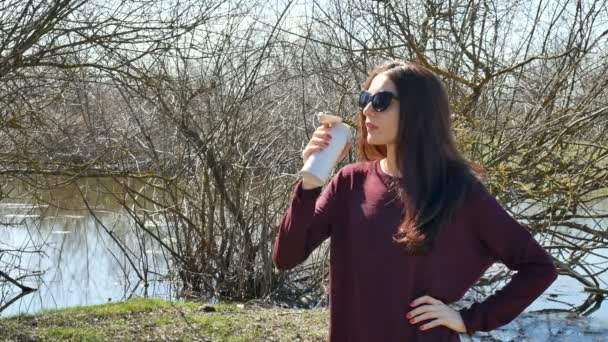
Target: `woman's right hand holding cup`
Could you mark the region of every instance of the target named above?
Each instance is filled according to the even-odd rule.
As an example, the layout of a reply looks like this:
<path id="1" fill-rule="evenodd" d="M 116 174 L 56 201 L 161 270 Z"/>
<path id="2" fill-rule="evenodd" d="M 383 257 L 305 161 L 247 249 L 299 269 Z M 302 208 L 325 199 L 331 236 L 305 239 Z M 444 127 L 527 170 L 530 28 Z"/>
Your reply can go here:
<path id="1" fill-rule="evenodd" d="M 302 153 L 302 157 L 304 162 L 305 163 L 310 156 L 314 153 L 318 153 L 322 151 L 329 146 L 332 137 L 330 133 L 331 129 L 331 124 L 323 124 L 316 129 L 311 138 L 311 139 L 305 148 Z M 340 163 L 346 156 L 352 144 L 349 141 L 345 146 L 341 154 L 338 159 L 337 163 Z M 306 189 L 311 189 L 316 186 L 304 183 L 303 186 Z"/>
<path id="2" fill-rule="evenodd" d="M 325 124 L 318 127 L 313 134 L 310 140 L 305 148 L 302 153 L 303 162 L 305 163 L 312 154 L 316 152 L 320 152 L 328 146 L 331 139 L 331 135 L 330 133 L 331 127 Z"/>

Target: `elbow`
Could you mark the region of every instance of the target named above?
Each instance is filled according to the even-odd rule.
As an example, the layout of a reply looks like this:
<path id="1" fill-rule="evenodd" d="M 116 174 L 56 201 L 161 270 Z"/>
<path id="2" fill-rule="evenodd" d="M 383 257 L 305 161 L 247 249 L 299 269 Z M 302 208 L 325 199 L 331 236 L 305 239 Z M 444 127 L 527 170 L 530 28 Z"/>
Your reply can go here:
<path id="1" fill-rule="evenodd" d="M 522 276 L 530 282 L 530 289 L 534 288 L 538 295 L 539 295 L 550 287 L 554 283 L 558 276 L 558 270 L 553 262 L 544 262 L 542 263 L 532 264 L 524 270 L 519 271 L 526 275 Z"/>
<path id="2" fill-rule="evenodd" d="M 542 288 L 542 292 L 544 292 L 554 283 L 558 276 L 558 271 L 556 267 L 553 263 L 551 263 L 544 274 L 543 278 L 544 282 L 539 283 Z"/>
<path id="3" fill-rule="evenodd" d="M 540 268 L 537 272 L 539 280 L 538 284 L 542 289 L 543 292 L 550 287 L 554 283 L 558 276 L 558 271 L 554 263 L 550 263 L 545 266 L 540 273 Z"/>
<path id="4" fill-rule="evenodd" d="M 287 255 L 281 255 L 281 254 L 275 244 L 275 248 L 273 249 L 272 258 L 273 263 L 276 268 L 280 271 L 284 271 L 289 270 L 297 266 L 298 262 L 293 260 Z"/>
<path id="5" fill-rule="evenodd" d="M 293 266 L 289 264 L 283 263 L 276 260 L 275 259 L 274 264 L 277 270 L 281 271 L 285 271 L 290 269 L 294 267 Z"/>
<path id="6" fill-rule="evenodd" d="M 297 263 L 293 262 L 291 262 L 282 258 L 280 258 L 273 256 L 273 262 L 275 267 L 280 271 L 284 271 L 292 269 L 296 266 L 297 266 Z"/>
<path id="7" fill-rule="evenodd" d="M 559 273 L 556 263 L 553 259 L 549 254 L 545 252 L 545 256 L 543 259 L 543 261 L 537 264 L 539 266 L 536 271 L 539 277 L 544 281 L 544 285 L 545 289 L 549 287 L 557 278 Z"/>

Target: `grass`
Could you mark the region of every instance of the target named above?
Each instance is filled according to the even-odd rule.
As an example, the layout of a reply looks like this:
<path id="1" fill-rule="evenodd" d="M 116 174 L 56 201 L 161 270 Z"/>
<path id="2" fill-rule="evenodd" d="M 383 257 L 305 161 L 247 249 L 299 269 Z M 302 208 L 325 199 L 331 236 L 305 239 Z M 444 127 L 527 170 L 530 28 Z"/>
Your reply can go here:
<path id="1" fill-rule="evenodd" d="M 62 340 L 69 341 L 73 340 L 84 341 L 102 341 L 108 338 L 105 333 L 99 331 L 95 329 L 89 328 L 79 327 L 81 328 L 50 328 L 44 331 L 41 337 L 48 340 Z"/>
<path id="2" fill-rule="evenodd" d="M 327 309 L 299 310 L 260 307 L 234 303 L 206 304 L 187 302 L 169 302 L 157 299 L 134 299 L 126 302 L 115 303 L 50 311 L 35 315 L 24 315 L 15 317 L 0 319 L 0 335 L 3 341 L 165 341 L 226 341 L 231 342 L 254 341 L 327 341 L 328 313 Z M 216 311 L 208 312 L 211 306 Z"/>
<path id="3" fill-rule="evenodd" d="M 143 312 L 158 309 L 163 309 L 170 308 L 176 304 L 158 299 L 134 299 L 126 302 L 118 302 L 101 305 L 75 307 L 58 310 L 51 310 L 44 313 L 47 315 L 94 315 L 107 316 Z"/>

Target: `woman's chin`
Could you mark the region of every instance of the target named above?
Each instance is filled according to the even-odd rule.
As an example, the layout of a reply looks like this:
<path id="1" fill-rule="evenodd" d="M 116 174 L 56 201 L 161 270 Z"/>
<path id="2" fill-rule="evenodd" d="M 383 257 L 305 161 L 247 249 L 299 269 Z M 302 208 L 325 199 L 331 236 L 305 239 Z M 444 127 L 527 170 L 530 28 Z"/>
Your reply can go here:
<path id="1" fill-rule="evenodd" d="M 376 136 L 372 135 L 368 133 L 367 138 L 366 140 L 368 144 L 373 145 L 383 145 L 386 143 L 384 142 Z"/>

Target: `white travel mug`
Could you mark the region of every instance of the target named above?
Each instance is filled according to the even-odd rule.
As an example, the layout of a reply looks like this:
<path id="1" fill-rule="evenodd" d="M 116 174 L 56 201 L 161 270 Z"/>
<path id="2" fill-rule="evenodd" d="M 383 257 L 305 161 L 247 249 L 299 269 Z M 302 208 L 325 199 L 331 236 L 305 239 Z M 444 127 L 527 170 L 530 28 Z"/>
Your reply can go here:
<path id="1" fill-rule="evenodd" d="M 326 124 L 332 123 L 329 133 L 333 137 L 329 140 L 329 144 L 323 151 L 315 153 L 309 156 L 299 174 L 307 183 L 317 186 L 323 186 L 330 178 L 331 172 L 336 165 L 339 157 L 345 146 L 351 137 L 351 126 L 342 122 L 342 118 L 337 116 L 320 113 L 318 115 L 319 123 Z"/>

